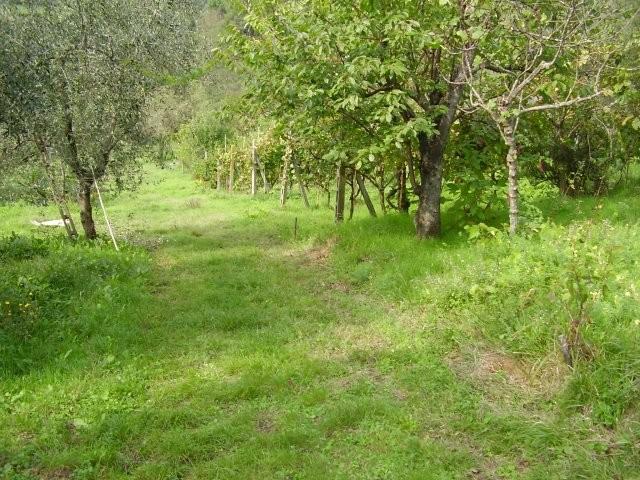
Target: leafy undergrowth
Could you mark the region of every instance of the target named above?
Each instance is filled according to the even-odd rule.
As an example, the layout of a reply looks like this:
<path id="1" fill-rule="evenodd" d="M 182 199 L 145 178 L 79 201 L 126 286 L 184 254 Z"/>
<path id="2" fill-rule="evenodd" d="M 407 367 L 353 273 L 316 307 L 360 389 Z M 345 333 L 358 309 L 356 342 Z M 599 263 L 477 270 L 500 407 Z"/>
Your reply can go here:
<path id="1" fill-rule="evenodd" d="M 640 465 L 639 419 L 637 411 L 639 359 L 637 289 L 638 232 L 631 210 L 623 221 L 609 224 L 592 215 L 592 221 L 545 226 L 529 238 L 468 239 L 454 231 L 438 241 L 418 242 L 413 238 L 410 218 L 396 215 L 370 220 L 359 214 L 354 221 L 335 228 L 328 209 L 305 210 L 295 198 L 283 211 L 272 196 L 251 198 L 200 191 L 182 174 L 152 170 L 150 184 L 141 191 L 108 202 L 118 233 L 151 249 L 150 257 L 138 247 L 127 247 L 121 256 L 104 246 L 70 245 L 63 241 L 12 237 L 2 241 L 3 288 L 18 305 L 26 303 L 18 279 L 29 278 L 40 287 L 36 333 L 3 351 L 3 377 L 0 383 L 0 479 L 228 479 L 232 478 L 497 479 L 634 478 Z M 585 320 L 580 330 L 585 348 L 575 350 L 574 370 L 565 366 L 557 336 L 570 334 L 570 320 L 581 304 Z M 27 214 L 9 216 L 16 230 L 26 230 Z M 579 207 L 578 201 L 563 201 L 563 212 Z M 613 209 L 625 197 L 609 200 L 602 209 Z"/>
<path id="2" fill-rule="evenodd" d="M 335 261 L 347 280 L 405 305 L 409 309 L 424 311 L 441 328 L 443 337 L 464 349 L 469 346 L 469 337 L 482 340 L 492 349 L 511 355 L 544 385 L 546 376 L 551 384 L 560 378 L 565 384 L 554 398 L 568 409 L 581 412 L 597 423 L 612 427 L 617 424 L 627 410 L 635 407 L 640 394 L 640 293 L 639 277 L 640 233 L 637 225 L 613 225 L 607 222 L 578 222 L 566 227 L 548 223 L 532 238 L 511 239 L 501 234 L 472 242 L 456 238 L 444 242 L 434 241 L 426 247 L 403 234 L 411 220 L 391 217 L 382 221 L 369 221 L 344 229 L 337 248 Z M 583 317 L 580 329 L 581 343 L 572 351 L 574 372 L 565 369 L 559 337 L 570 337 L 572 321 Z"/>

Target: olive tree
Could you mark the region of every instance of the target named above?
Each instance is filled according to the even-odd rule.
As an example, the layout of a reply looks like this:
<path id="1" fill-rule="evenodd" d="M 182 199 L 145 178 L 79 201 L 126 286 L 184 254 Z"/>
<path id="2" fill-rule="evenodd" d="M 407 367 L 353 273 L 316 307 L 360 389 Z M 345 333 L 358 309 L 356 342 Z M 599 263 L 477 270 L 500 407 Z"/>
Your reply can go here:
<path id="1" fill-rule="evenodd" d="M 128 147 L 139 142 L 146 104 L 155 87 L 162 83 L 163 79 L 188 66 L 196 49 L 194 16 L 195 4 L 190 0 L 165 1 L 161 0 L 48 0 L 43 1 L 9 2 L 0 8 L 0 125 L 8 137 L 29 145 L 43 156 L 52 153 L 60 157 L 77 178 L 80 216 L 86 236 L 93 239 L 97 236 L 91 204 L 92 186 L 96 181 L 108 175 L 121 182 L 126 179 L 135 163 L 135 157 Z"/>

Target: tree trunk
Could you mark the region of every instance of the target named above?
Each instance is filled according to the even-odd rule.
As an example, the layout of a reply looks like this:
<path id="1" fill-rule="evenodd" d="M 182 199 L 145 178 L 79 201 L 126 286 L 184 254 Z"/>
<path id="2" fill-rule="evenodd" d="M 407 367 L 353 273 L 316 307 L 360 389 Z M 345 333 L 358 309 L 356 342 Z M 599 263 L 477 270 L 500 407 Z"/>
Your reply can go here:
<path id="1" fill-rule="evenodd" d="M 356 181 L 355 177 L 356 175 L 356 171 L 357 170 L 353 169 L 351 177 L 349 180 L 350 190 L 350 203 L 349 220 L 352 220 L 354 214 L 356 198 L 358 194 L 356 191 Z"/>
<path id="2" fill-rule="evenodd" d="M 422 239 L 441 235 L 441 199 L 443 172 L 443 163 L 445 149 L 448 143 L 451 128 L 455 120 L 465 87 L 465 67 L 473 64 L 477 45 L 471 41 L 465 45 L 460 59 L 453 67 L 450 78 L 446 100 L 447 111 L 438 120 L 438 135 L 428 136 L 424 133 L 418 134 L 418 139 L 420 158 L 420 174 L 421 180 L 418 211 L 415 220 L 417 236 Z M 436 98 L 431 98 L 431 105 L 441 101 L 435 102 Z M 433 96 L 438 97 L 439 93 Z"/>
<path id="3" fill-rule="evenodd" d="M 292 161 L 297 180 L 299 185 L 302 198 L 306 208 L 311 208 L 308 198 L 307 192 L 301 175 L 301 171 L 297 160 L 294 154 Z"/>
<path id="4" fill-rule="evenodd" d="M 397 197 L 397 202 L 398 210 L 403 213 L 408 213 L 410 205 L 408 197 L 407 187 L 406 182 L 407 178 L 406 173 L 406 166 L 403 162 L 402 164 L 398 166 L 397 173 L 397 182 L 398 186 Z"/>
<path id="5" fill-rule="evenodd" d="M 360 173 L 356 173 L 356 180 L 358 184 L 359 188 L 362 193 L 363 198 L 369 212 L 372 217 L 377 217 L 376 211 L 369 195 L 366 189 L 365 182 L 363 177 Z"/>
<path id="6" fill-rule="evenodd" d="M 78 236 L 76 228 L 67 206 L 65 196 L 64 175 L 62 181 L 62 188 L 59 192 L 52 167 L 52 163 L 48 149 L 44 142 L 37 142 L 42 155 L 44 169 L 47 176 L 52 194 L 52 199 L 56 204 L 69 239 L 73 240 L 77 239 Z"/>
<path id="7" fill-rule="evenodd" d="M 420 166 L 421 186 L 418 209 L 415 220 L 417 236 L 422 239 L 432 237 L 439 236 L 441 232 L 441 199 L 443 168 L 443 158 L 444 150 L 441 142 L 439 138 L 429 139 L 421 133 L 420 144 L 421 161 Z"/>
<path id="8" fill-rule="evenodd" d="M 515 137 L 515 130 L 512 125 L 508 125 L 503 128 L 505 142 L 508 148 L 506 160 L 508 172 L 508 196 L 509 218 L 509 231 L 511 235 L 515 235 L 517 231 L 519 217 L 518 194 L 518 146 Z"/>
<path id="9" fill-rule="evenodd" d="M 97 238 L 97 234 L 92 210 L 91 199 L 91 192 L 92 182 L 84 180 L 80 184 L 78 197 L 78 201 L 80 210 L 80 215 L 81 221 L 86 237 L 91 240 Z"/>
<path id="10" fill-rule="evenodd" d="M 337 172 L 337 190 L 336 195 L 335 218 L 335 222 L 339 223 L 343 222 L 344 218 L 345 197 L 346 189 L 346 170 L 345 166 L 341 163 L 338 167 Z"/>
<path id="11" fill-rule="evenodd" d="M 384 167 L 381 167 L 380 170 L 378 187 L 379 197 L 380 204 L 383 215 L 386 214 L 386 201 L 385 182 Z"/>
<path id="12" fill-rule="evenodd" d="M 381 208 L 383 214 L 386 214 L 386 197 L 385 188 L 386 187 L 382 186 L 378 188 L 379 199 Z"/>

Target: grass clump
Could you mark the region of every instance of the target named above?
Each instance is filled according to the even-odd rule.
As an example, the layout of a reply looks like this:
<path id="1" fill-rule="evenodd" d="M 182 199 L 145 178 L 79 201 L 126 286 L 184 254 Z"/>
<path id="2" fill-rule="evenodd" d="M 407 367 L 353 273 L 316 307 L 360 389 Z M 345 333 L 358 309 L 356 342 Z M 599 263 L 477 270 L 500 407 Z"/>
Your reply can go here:
<path id="1" fill-rule="evenodd" d="M 7 262 L 13 260 L 28 260 L 38 256 L 43 256 L 48 254 L 50 241 L 44 238 L 31 236 L 19 235 L 12 231 L 11 235 L 0 238 L 0 261 Z"/>
<path id="2" fill-rule="evenodd" d="M 89 310 L 107 309 L 105 313 L 109 317 L 109 309 L 118 309 L 126 305 L 129 293 L 141 281 L 148 270 L 148 259 L 143 252 L 129 248 L 121 255 L 113 252 L 107 243 L 70 242 L 61 237 L 40 237 L 11 234 L 0 239 L 0 256 L 3 273 L 0 281 L 0 369 L 6 376 L 23 374 L 44 363 L 54 361 L 67 352 L 70 339 L 79 341 L 99 327 L 93 323 Z"/>

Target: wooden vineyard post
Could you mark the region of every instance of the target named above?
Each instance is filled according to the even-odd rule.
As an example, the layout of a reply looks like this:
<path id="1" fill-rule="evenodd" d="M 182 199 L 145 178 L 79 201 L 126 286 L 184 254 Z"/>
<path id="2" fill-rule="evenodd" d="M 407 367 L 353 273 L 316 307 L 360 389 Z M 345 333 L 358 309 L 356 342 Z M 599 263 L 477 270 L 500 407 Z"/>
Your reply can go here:
<path id="1" fill-rule="evenodd" d="M 288 195 L 289 171 L 289 167 L 292 154 L 292 150 L 289 137 L 287 137 L 286 142 L 285 153 L 283 158 L 284 162 L 282 176 L 280 202 L 281 207 L 285 206 Z"/>
<path id="2" fill-rule="evenodd" d="M 252 140 L 251 159 L 251 196 L 255 197 L 257 190 L 257 169 L 256 154 L 256 150 L 255 139 Z"/>

